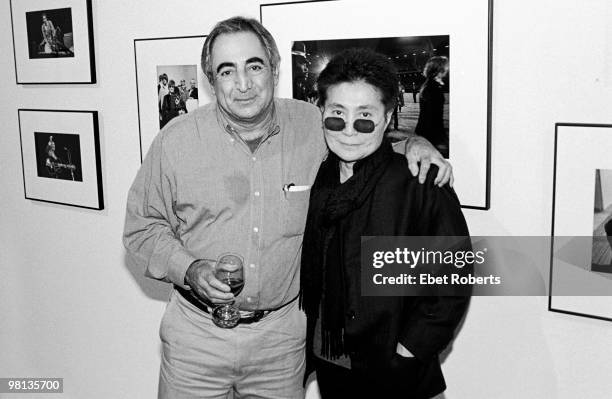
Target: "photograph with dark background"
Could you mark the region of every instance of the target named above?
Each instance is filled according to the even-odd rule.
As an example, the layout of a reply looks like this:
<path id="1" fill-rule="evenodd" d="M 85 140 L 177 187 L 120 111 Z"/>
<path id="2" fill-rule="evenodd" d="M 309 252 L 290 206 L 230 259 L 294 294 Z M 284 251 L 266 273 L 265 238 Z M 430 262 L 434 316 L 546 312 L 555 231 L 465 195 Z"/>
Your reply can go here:
<path id="1" fill-rule="evenodd" d="M 42 177 L 82 182 L 82 176 L 80 138 L 78 134 L 55 133 L 41 132 L 34 132 L 35 140 L 37 167 L 37 176 Z"/>
<path id="2" fill-rule="evenodd" d="M 72 13 L 70 8 L 56 9 L 26 12 L 26 18 L 29 52 L 29 59 L 45 58 L 74 57 L 74 45 L 72 17 Z"/>
<path id="3" fill-rule="evenodd" d="M 438 36 L 418 36 L 307 41 L 294 41 L 292 45 L 292 65 L 293 97 L 316 104 L 317 99 L 315 82 L 319 74 L 331 58 L 338 52 L 348 48 L 357 47 L 369 48 L 387 56 L 394 63 L 398 73 L 401 93 L 387 133 L 392 140 L 400 140 L 410 133 L 414 133 L 419 122 L 421 94 L 427 79 L 423 73 L 428 61 L 435 57 L 449 57 L 450 51 L 448 34 Z M 439 121 L 441 142 L 434 143 L 445 157 L 449 156 L 449 73 L 442 80 L 439 105 L 443 121 Z"/>

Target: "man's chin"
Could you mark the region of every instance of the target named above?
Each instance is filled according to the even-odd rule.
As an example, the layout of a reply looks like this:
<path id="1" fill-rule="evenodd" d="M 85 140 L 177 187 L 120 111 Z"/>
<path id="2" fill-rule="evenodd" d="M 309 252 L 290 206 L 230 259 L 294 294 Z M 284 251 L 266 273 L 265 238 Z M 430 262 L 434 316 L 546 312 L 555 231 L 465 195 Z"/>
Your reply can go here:
<path id="1" fill-rule="evenodd" d="M 235 110 L 237 111 L 232 113 L 236 120 L 248 123 L 251 122 L 255 122 L 262 119 L 262 115 L 263 111 L 258 109 L 252 109 L 254 110 L 247 109 Z"/>

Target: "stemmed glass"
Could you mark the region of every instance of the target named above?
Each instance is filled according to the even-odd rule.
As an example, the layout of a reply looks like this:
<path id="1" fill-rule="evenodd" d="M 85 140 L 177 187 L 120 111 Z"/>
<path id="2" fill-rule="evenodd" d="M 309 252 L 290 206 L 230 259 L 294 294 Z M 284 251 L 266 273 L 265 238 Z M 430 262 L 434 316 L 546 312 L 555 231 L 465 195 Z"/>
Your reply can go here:
<path id="1" fill-rule="evenodd" d="M 215 266 L 215 277 L 220 281 L 228 285 L 234 296 L 237 296 L 242 290 L 244 286 L 243 259 L 238 255 L 229 253 L 221 255 L 218 259 Z M 217 306 L 213 309 L 212 316 L 214 324 L 222 328 L 233 328 L 238 324 L 240 317 L 240 311 L 232 305 L 236 302 L 235 301 Z"/>

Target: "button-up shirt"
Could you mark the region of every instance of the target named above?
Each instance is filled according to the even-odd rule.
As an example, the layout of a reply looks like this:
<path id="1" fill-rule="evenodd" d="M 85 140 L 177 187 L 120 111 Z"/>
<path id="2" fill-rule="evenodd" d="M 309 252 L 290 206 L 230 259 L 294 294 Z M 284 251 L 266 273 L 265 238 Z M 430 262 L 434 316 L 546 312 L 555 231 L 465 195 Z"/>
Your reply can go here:
<path id="1" fill-rule="evenodd" d="M 216 103 L 209 104 L 172 121 L 156 136 L 129 192 L 124 235 L 124 243 L 131 258 L 144 267 L 148 276 L 187 288 L 184 281 L 186 270 L 197 259 L 216 259 L 223 253 L 238 253 L 244 260 L 245 287 L 235 302 L 243 310 L 276 308 L 292 300 L 299 292 L 299 271 L 302 239 L 310 192 L 309 188 L 314 181 L 318 168 L 327 151 L 321 129 L 321 112 L 314 106 L 297 100 L 275 99 L 277 126 L 252 153 L 244 142 L 221 124 Z M 288 185 L 298 186 L 301 190 L 287 190 Z"/>

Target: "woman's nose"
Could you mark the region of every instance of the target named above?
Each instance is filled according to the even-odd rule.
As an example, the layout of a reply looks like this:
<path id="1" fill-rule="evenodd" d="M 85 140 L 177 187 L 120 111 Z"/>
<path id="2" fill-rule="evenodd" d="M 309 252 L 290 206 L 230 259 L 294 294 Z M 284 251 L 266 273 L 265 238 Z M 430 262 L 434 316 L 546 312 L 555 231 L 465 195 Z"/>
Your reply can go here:
<path id="1" fill-rule="evenodd" d="M 350 123 L 346 123 L 345 127 L 342 132 L 344 135 L 349 136 L 353 136 L 358 134 L 359 132 L 355 130 L 354 125 L 355 124 L 348 122 Z"/>

